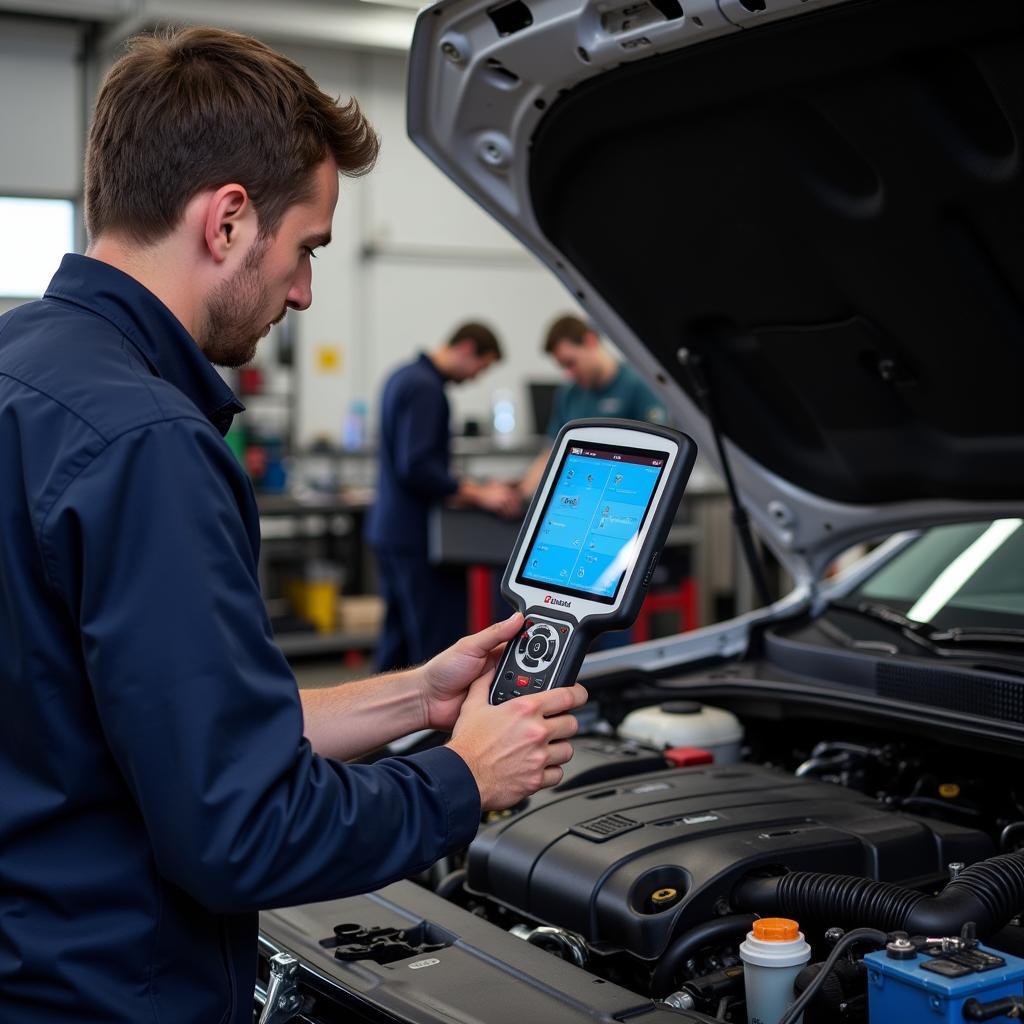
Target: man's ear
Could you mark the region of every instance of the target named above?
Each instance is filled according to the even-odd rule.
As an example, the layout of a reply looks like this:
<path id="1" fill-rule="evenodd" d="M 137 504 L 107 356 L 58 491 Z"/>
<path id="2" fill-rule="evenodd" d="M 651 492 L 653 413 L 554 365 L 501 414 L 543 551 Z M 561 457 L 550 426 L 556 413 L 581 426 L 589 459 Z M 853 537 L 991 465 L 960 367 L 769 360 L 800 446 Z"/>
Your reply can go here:
<path id="1" fill-rule="evenodd" d="M 255 212 L 246 189 L 241 184 L 233 183 L 221 187 L 211 194 L 207 204 L 204 228 L 204 239 L 207 250 L 216 263 L 222 263 L 235 253 L 247 251 L 250 235 L 255 234 Z"/>
<path id="2" fill-rule="evenodd" d="M 585 346 L 592 348 L 600 344 L 600 339 L 596 333 L 588 330 L 583 335 L 582 339 Z"/>

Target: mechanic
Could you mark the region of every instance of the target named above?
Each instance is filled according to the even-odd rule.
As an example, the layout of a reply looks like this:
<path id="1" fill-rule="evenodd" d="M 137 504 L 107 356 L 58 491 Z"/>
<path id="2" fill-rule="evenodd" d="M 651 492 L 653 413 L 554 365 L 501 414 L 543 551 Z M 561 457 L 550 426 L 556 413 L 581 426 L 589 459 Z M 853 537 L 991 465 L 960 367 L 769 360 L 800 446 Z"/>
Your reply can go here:
<path id="1" fill-rule="evenodd" d="M 574 419 L 597 417 L 623 418 L 658 423 L 668 422 L 665 407 L 642 379 L 632 368 L 618 360 L 602 343 L 596 332 L 576 316 L 566 315 L 555 320 L 548 329 L 543 348 L 561 367 L 569 381 L 558 390 L 547 430 L 549 442 L 526 471 L 519 485 L 522 500 L 529 501 L 539 483 L 550 454 L 550 445 L 564 424 Z"/>
<path id="2" fill-rule="evenodd" d="M 533 695 L 498 709 L 487 704 L 487 686 L 500 646 L 522 627 L 517 616 L 462 641 L 427 664 L 396 676 L 301 695 L 272 635 L 257 582 L 258 518 L 251 485 L 222 438 L 240 405 L 212 366 L 246 363 L 272 322 L 310 304 L 312 251 L 328 243 L 341 175 L 365 173 L 376 158 L 377 138 L 355 103 L 336 105 L 299 67 L 252 39 L 209 28 L 135 40 L 101 87 L 88 143 L 85 184 L 88 255 L 66 255 L 44 298 L 0 317 L 0 792 L 0 1019 L 4 1022 L 252 1022 L 258 909 L 351 895 L 415 873 L 473 838 L 481 810 L 505 808 L 560 777 L 585 691 L 580 687 Z M 453 732 L 448 746 L 370 765 L 341 764 L 423 726 Z"/>
<path id="3" fill-rule="evenodd" d="M 519 512 L 520 501 L 513 487 L 497 481 L 482 483 L 454 476 L 450 470 L 450 412 L 445 385 L 472 380 L 501 358 L 501 347 L 494 333 L 483 324 L 467 323 L 457 327 L 447 343 L 399 368 L 389 378 L 382 393 L 379 423 L 381 432 L 377 494 L 367 522 L 367 540 L 375 552 L 380 586 L 386 605 L 385 620 L 377 652 L 377 671 L 384 672 L 426 660 L 453 643 L 465 632 L 467 621 L 467 588 L 465 571 L 431 564 L 428 557 L 428 517 L 431 506 L 446 500 L 463 506 L 475 506 L 511 518 Z"/>

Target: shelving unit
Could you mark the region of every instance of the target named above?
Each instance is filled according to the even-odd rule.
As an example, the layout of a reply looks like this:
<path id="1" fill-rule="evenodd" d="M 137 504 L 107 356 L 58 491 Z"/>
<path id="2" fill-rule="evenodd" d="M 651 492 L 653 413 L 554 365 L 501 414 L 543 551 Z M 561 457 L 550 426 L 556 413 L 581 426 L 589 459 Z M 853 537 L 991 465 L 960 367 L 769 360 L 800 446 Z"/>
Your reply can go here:
<path id="1" fill-rule="evenodd" d="M 364 593 L 370 569 L 364 562 L 365 550 L 362 540 L 362 523 L 368 506 L 366 502 L 322 496 L 304 502 L 288 495 L 258 495 L 260 522 L 263 539 L 260 566 L 261 587 L 268 600 L 272 621 L 289 621 L 283 614 L 288 602 L 274 596 L 282 592 L 282 583 L 289 570 L 311 559 L 329 560 L 342 568 L 342 594 Z M 327 633 L 309 629 L 277 629 L 274 637 L 286 657 L 306 657 L 356 651 L 371 652 L 378 640 L 375 631 L 338 629 Z"/>

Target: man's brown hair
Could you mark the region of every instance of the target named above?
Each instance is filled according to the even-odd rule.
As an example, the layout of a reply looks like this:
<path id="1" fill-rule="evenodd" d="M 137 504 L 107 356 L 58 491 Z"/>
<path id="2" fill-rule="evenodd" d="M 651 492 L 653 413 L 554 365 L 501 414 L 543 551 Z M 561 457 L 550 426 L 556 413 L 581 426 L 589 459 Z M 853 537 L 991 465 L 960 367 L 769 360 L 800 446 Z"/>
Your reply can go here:
<path id="1" fill-rule="evenodd" d="M 582 345 L 585 335 L 595 332 L 583 321 L 574 315 L 565 315 L 554 321 L 548 330 L 544 345 L 544 352 L 551 355 L 558 343 L 564 340 L 576 345 Z"/>
<path id="2" fill-rule="evenodd" d="M 252 37 L 208 27 L 195 27 L 135 38 L 105 78 L 98 97 L 88 143 L 85 167 L 85 216 L 91 239 L 107 231 L 121 232 L 142 245 L 155 242 L 169 234 L 180 221 L 187 203 L 199 192 L 235 182 L 245 187 L 257 212 L 261 237 L 272 235 L 287 209 L 311 196 L 314 168 L 331 155 L 344 175 L 357 177 L 373 168 L 380 142 L 354 99 L 342 105 L 323 92 L 302 68 Z"/>
<path id="3" fill-rule="evenodd" d="M 490 355 L 498 362 L 502 357 L 502 351 L 496 335 L 487 327 L 479 323 L 471 322 L 462 325 L 455 330 L 448 341 L 448 346 L 452 346 L 464 340 L 472 340 L 474 347 L 474 353 L 478 358 Z"/>

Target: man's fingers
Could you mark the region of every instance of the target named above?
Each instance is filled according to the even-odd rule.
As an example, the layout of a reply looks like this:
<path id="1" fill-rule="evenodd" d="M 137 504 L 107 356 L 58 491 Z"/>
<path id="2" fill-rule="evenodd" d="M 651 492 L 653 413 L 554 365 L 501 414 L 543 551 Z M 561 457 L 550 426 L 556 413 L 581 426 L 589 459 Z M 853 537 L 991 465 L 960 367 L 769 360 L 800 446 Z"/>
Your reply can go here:
<path id="1" fill-rule="evenodd" d="M 548 748 L 547 761 L 547 766 L 553 766 L 562 765 L 568 762 L 573 756 L 573 748 L 570 743 L 563 741 L 559 742 L 551 743 Z"/>
<path id="2" fill-rule="evenodd" d="M 560 687 L 535 695 L 535 699 L 543 702 L 543 715 L 548 716 L 554 716 L 571 711 L 585 704 L 589 696 L 588 691 L 581 685 L 577 683 L 570 687 Z"/>
<path id="3" fill-rule="evenodd" d="M 521 630 L 524 618 L 520 612 L 515 612 L 509 618 L 493 624 L 481 631 L 463 639 L 460 644 L 465 645 L 464 649 L 469 653 L 479 657 L 484 657 L 500 644 L 509 640 Z"/>
<path id="4" fill-rule="evenodd" d="M 579 729 L 578 720 L 572 715 L 567 713 L 562 715 L 545 719 L 550 741 L 565 740 L 576 735 Z"/>
<path id="5" fill-rule="evenodd" d="M 499 810 L 511 806 L 538 789 L 557 785 L 563 778 L 562 766 L 574 756 L 570 738 L 578 733 L 579 723 L 571 711 L 587 700 L 587 691 L 580 685 L 522 696 L 493 708 L 486 703 L 494 674 L 486 671 L 472 683 L 465 699 L 449 745 L 465 760 L 478 784 L 484 810 Z"/>
<path id="6" fill-rule="evenodd" d="M 464 707 L 471 707 L 487 703 L 492 680 L 493 672 L 485 672 L 474 680 L 467 691 L 464 701 Z"/>
<path id="7" fill-rule="evenodd" d="M 515 494 L 511 494 L 504 502 L 502 512 L 508 518 L 516 518 L 520 513 L 521 506 L 519 498 Z"/>

